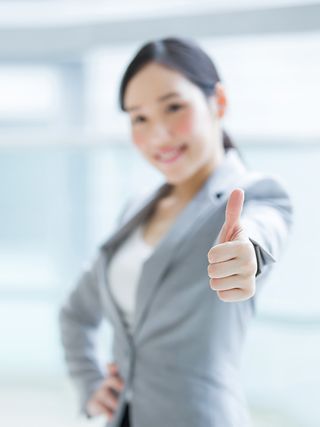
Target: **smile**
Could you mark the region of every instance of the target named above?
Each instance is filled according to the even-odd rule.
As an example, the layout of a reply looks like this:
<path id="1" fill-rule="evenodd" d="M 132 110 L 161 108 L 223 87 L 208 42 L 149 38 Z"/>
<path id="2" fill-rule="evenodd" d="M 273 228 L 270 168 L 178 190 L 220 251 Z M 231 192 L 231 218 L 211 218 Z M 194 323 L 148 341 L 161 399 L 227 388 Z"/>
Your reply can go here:
<path id="1" fill-rule="evenodd" d="M 167 150 L 165 153 L 158 153 L 155 157 L 159 162 L 164 163 L 172 163 L 174 162 L 181 157 L 183 152 L 187 149 L 187 145 L 186 144 L 182 144 L 180 147 L 172 149 Z"/>

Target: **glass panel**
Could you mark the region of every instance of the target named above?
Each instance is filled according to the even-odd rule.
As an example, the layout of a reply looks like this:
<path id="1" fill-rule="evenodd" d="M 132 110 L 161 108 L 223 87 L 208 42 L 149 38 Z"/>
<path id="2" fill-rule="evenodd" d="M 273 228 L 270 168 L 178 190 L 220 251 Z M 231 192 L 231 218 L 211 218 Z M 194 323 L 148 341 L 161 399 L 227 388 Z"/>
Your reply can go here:
<path id="1" fill-rule="evenodd" d="M 0 314 L 1 335 L 3 342 L 0 367 L 0 376 L 8 381 L 21 381 L 31 375 L 49 379 L 55 373 L 63 376 L 63 365 L 57 327 L 57 311 L 63 298 L 86 264 L 90 262 L 98 247 L 114 229 L 119 211 L 127 199 L 138 192 L 145 191 L 159 184 L 161 179 L 131 147 L 116 144 L 83 146 L 0 147 L 0 181 L 7 184 L 0 187 L 0 198 L 2 218 L 0 226 L 0 297 L 1 301 Z M 319 377 L 315 368 L 320 357 L 319 336 L 320 323 L 318 313 L 319 287 L 317 281 L 317 268 L 318 240 L 314 237 L 318 222 L 318 204 L 316 184 L 319 180 L 320 148 L 314 145 L 281 146 L 271 143 L 257 147 L 246 145 L 239 146 L 249 167 L 279 175 L 286 184 L 292 196 L 295 208 L 295 225 L 287 248 L 280 263 L 275 268 L 258 300 L 257 315 L 250 330 L 245 351 L 243 376 L 249 402 L 255 419 L 268 419 L 271 425 L 278 427 L 299 425 L 314 427 L 320 420 L 315 410 Z M 107 328 L 100 340 L 102 354 L 108 354 L 112 331 Z M 39 352 L 39 341 L 45 350 Z"/>
<path id="2" fill-rule="evenodd" d="M 244 143 L 249 142 L 266 144 L 272 139 L 294 142 L 304 142 L 308 139 L 319 140 L 320 132 L 320 122 L 318 118 L 320 91 L 320 55 L 314 54 L 320 51 L 320 33 L 307 33 L 306 34 L 243 36 L 199 39 L 199 43 L 209 54 L 214 61 L 225 85 L 228 98 L 228 108 L 224 123 L 226 129 Z M 88 98 L 88 116 L 87 125 L 89 131 L 114 136 L 119 135 L 125 140 L 130 140 L 125 119 L 118 109 L 118 90 L 121 77 L 127 65 L 140 45 L 140 42 L 135 44 L 109 48 L 100 48 L 91 52 L 86 61 Z"/>
<path id="3" fill-rule="evenodd" d="M 1 65 L 0 70 L 0 125 L 8 121 L 16 123 L 32 120 L 41 121 L 50 119 L 56 114 L 59 106 L 59 77 L 54 69 L 47 68 L 43 66 L 11 66 Z"/>

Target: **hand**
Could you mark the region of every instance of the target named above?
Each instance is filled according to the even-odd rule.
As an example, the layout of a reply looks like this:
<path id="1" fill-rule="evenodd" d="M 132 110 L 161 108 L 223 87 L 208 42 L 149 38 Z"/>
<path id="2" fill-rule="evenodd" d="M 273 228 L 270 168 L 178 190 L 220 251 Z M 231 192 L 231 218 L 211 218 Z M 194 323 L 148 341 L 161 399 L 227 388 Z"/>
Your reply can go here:
<path id="1" fill-rule="evenodd" d="M 115 363 L 107 364 L 108 374 L 105 380 L 92 396 L 88 402 L 87 406 L 87 410 L 90 416 L 94 416 L 103 414 L 106 415 L 109 421 L 111 420 L 116 409 L 118 404 L 118 394 L 123 390 L 124 384 L 119 374 L 117 365 Z"/>
<path id="2" fill-rule="evenodd" d="M 255 293 L 255 276 L 257 269 L 257 262 L 254 247 L 240 221 L 240 217 L 244 200 L 244 192 L 239 188 L 233 190 L 227 203 L 225 215 L 225 221 L 218 236 L 217 244 L 210 249 L 208 253 L 208 275 L 210 278 L 210 285 L 212 289 L 217 291 L 218 297 L 225 302 L 231 302 L 242 301 L 251 298 Z"/>

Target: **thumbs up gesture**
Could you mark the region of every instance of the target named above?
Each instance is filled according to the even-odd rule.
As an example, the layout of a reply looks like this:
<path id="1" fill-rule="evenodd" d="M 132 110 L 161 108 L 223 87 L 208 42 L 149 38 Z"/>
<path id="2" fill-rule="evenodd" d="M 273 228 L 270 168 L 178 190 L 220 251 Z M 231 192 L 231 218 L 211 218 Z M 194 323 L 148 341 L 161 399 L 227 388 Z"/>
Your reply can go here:
<path id="1" fill-rule="evenodd" d="M 255 276 L 257 269 L 257 262 L 254 247 L 241 223 L 240 219 L 244 201 L 244 193 L 242 189 L 238 188 L 231 193 L 227 203 L 225 215 L 225 221 L 221 229 L 217 239 L 217 244 L 210 249 L 208 253 L 208 275 L 210 278 L 210 287 L 217 292 L 219 298 L 226 302 L 231 302 L 242 301 L 251 298 L 255 293 Z"/>

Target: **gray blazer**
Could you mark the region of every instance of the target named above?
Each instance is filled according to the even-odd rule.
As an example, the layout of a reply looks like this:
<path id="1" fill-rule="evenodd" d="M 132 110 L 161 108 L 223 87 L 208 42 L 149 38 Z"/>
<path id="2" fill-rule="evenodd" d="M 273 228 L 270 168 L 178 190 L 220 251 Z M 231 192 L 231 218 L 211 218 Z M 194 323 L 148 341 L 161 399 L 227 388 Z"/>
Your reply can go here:
<path id="1" fill-rule="evenodd" d="M 245 427 L 250 425 L 246 401 L 240 379 L 241 353 L 248 324 L 254 313 L 256 299 L 275 262 L 279 258 L 291 226 L 292 208 L 288 193 L 277 177 L 247 170 L 234 148 L 227 152 L 223 162 L 180 213 L 168 232 L 161 240 L 150 257 L 144 262 L 138 286 L 133 335 L 128 334 L 120 311 L 110 291 L 108 280 L 108 263 L 118 247 L 135 227 L 147 217 L 156 202 L 170 186 L 166 183 L 125 212 L 117 229 L 99 249 L 90 268 L 82 274 L 60 310 L 60 333 L 69 372 L 79 391 L 81 409 L 85 414 L 85 403 L 105 377 L 98 364 L 95 351 L 95 332 L 102 321 L 110 322 L 114 331 L 112 354 L 125 384 L 125 389 L 120 395 L 118 407 L 112 422 L 105 424 L 110 427 L 119 427 L 124 409 L 127 390 L 132 390 L 131 410 L 133 427 Z M 223 302 L 209 286 L 207 252 L 215 243 L 224 221 L 226 204 L 229 194 L 236 186 L 245 190 L 245 201 L 242 213 L 242 220 L 255 247 L 259 267 L 256 280 L 256 294 L 248 300 L 240 302 Z"/>

